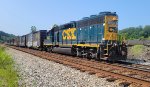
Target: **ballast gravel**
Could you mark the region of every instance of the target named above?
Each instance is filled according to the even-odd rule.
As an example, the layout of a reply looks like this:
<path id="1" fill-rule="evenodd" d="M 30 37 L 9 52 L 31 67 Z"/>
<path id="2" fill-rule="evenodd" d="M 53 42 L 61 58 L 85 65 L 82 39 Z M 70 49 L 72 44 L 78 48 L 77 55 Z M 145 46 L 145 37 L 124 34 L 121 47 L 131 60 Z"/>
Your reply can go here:
<path id="1" fill-rule="evenodd" d="M 73 68 L 71 68 L 68 66 L 63 65 L 58 63 L 37 57 L 30 54 L 25 53 L 11 48 L 8 48 L 7 52 L 12 56 L 16 64 L 15 65 L 15 70 L 16 68 L 18 72 L 20 77 L 19 82 L 19 87 L 118 87 L 118 85 L 113 82 L 109 82 L 104 78 L 99 78 L 94 75 L 90 75 L 86 72 L 80 72 L 80 71 Z"/>

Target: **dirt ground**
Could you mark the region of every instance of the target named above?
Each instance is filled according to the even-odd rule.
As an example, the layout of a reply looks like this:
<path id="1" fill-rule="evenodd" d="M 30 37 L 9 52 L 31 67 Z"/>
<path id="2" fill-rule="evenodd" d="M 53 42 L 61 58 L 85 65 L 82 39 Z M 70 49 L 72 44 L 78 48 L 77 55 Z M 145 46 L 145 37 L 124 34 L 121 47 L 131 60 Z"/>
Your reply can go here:
<path id="1" fill-rule="evenodd" d="M 128 47 L 128 59 L 138 60 L 149 61 L 150 61 L 150 47 L 141 45 L 135 45 L 137 46 Z"/>

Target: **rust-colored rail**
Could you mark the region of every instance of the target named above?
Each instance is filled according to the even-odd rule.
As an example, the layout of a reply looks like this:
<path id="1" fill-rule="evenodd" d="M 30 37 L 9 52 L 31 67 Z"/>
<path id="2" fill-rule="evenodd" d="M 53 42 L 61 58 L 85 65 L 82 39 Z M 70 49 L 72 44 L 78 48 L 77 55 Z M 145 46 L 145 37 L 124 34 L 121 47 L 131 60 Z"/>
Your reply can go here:
<path id="1" fill-rule="evenodd" d="M 13 48 L 24 52 L 29 53 L 36 56 L 50 60 L 59 63 L 70 66 L 74 68 L 78 69 L 82 71 L 86 71 L 90 73 L 88 74 L 94 74 L 99 77 L 104 77 L 108 79 L 109 80 L 113 80 L 119 83 L 120 84 L 127 84 L 131 86 L 138 87 L 150 87 L 150 72 L 140 71 L 142 70 L 137 70 L 125 67 L 118 66 L 113 64 L 103 63 L 96 61 L 91 61 L 84 59 L 76 57 L 68 56 L 54 53 L 50 53 L 42 51 L 34 50 L 26 48 L 12 47 Z"/>

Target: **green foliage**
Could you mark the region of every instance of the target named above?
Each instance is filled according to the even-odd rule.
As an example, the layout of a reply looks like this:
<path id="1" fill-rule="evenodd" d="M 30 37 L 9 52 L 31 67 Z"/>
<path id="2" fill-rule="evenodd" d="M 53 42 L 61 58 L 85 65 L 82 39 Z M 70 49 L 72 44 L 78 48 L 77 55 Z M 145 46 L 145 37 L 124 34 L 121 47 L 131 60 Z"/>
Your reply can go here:
<path id="1" fill-rule="evenodd" d="M 144 32 L 144 38 L 148 38 L 150 35 L 150 25 L 146 25 L 148 26 L 145 26 L 143 30 L 144 30 L 143 34 Z"/>
<path id="2" fill-rule="evenodd" d="M 34 32 L 36 32 L 37 28 L 35 26 L 31 26 L 31 30 L 32 34 Z"/>
<path id="3" fill-rule="evenodd" d="M 57 23 L 56 25 L 55 23 L 52 28 L 58 27 Z"/>
<path id="4" fill-rule="evenodd" d="M 15 35 L 6 33 L 2 31 L 0 31 L 0 42 L 4 42 L 11 39 L 15 37 Z"/>
<path id="5" fill-rule="evenodd" d="M 144 48 L 144 46 L 142 45 L 136 45 L 132 47 L 131 50 L 132 54 L 136 56 L 139 56 L 142 52 Z"/>
<path id="6" fill-rule="evenodd" d="M 14 62 L 11 57 L 11 56 L 6 53 L 5 50 L 7 48 L 0 46 L 0 87 L 17 87 L 18 85 L 18 79 L 17 74 L 13 67 Z"/>
<path id="7" fill-rule="evenodd" d="M 124 35 L 126 38 L 127 39 L 133 40 L 134 39 L 144 39 L 150 37 L 150 25 L 148 25 L 144 27 L 141 26 L 137 27 L 132 27 L 121 30 L 119 32 L 120 35 Z"/>

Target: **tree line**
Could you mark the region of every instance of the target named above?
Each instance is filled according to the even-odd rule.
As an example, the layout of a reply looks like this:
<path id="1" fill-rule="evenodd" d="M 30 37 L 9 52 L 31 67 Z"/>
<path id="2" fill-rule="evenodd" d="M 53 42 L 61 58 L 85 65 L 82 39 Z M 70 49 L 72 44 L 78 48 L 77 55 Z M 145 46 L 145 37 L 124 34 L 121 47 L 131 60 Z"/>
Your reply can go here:
<path id="1" fill-rule="evenodd" d="M 141 26 L 135 27 L 131 27 L 123 29 L 119 31 L 119 34 L 123 36 L 128 40 L 139 39 L 150 39 L 150 25 L 147 25 L 143 27 Z"/>
<path id="2" fill-rule="evenodd" d="M 0 42 L 4 42 L 11 39 L 15 37 L 15 35 L 6 33 L 2 31 L 0 31 Z"/>

